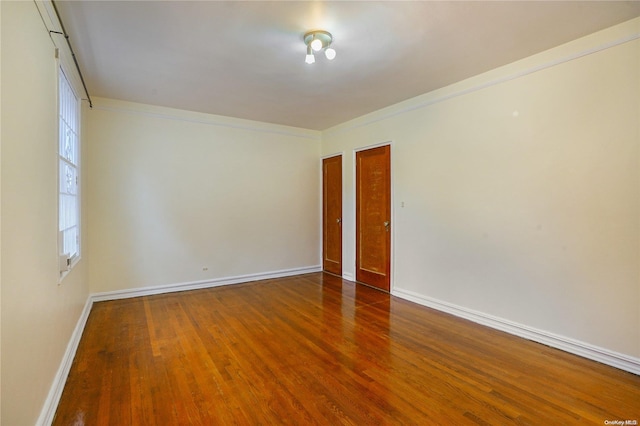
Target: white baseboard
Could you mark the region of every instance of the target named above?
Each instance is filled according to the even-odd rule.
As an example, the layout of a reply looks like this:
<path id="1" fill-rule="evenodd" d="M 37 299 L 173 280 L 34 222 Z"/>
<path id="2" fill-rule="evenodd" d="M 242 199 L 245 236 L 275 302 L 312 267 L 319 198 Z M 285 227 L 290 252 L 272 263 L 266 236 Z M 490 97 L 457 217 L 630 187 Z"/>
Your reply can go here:
<path id="1" fill-rule="evenodd" d="M 343 274 L 342 278 L 346 280 L 355 282 L 355 278 L 353 274 L 345 272 L 343 272 Z"/>
<path id="2" fill-rule="evenodd" d="M 321 272 L 321 265 L 312 266 L 245 275 L 219 278 L 215 279 L 189 282 L 149 287 L 145 287 L 97 293 L 92 294 L 91 297 L 93 302 L 105 301 L 167 293 L 207 288 L 249 282 L 253 281 L 271 279 L 316 272 Z"/>
<path id="3" fill-rule="evenodd" d="M 56 374 L 36 424 L 38 426 L 47 426 L 52 424 L 57 408 L 60 399 L 78 347 L 83 332 L 90 313 L 93 302 L 91 296 L 89 296 L 82 311 L 75 328 L 70 339 L 58 370 Z"/>
<path id="4" fill-rule="evenodd" d="M 198 289 L 311 273 L 321 271 L 321 265 L 239 276 L 161 286 L 149 287 L 91 294 L 88 298 L 68 344 L 64 355 L 36 424 L 38 426 L 46 426 L 52 423 L 68 375 L 93 304 L 95 302 Z M 627 371 L 640 375 L 640 359 L 628 356 L 551 333 L 529 327 L 479 312 L 427 297 L 407 290 L 395 289 L 392 295 L 499 330 L 553 347 Z M 344 273 L 342 278 L 353 281 L 351 274 Z"/>
<path id="5" fill-rule="evenodd" d="M 636 374 L 640 376 L 640 359 L 612 351 L 583 342 L 530 327 L 500 318 L 435 299 L 408 290 L 394 289 L 393 295 L 416 303 L 502 331 L 577 355 Z"/>
<path id="6" fill-rule="evenodd" d="M 54 418 L 61 395 L 72 364 L 83 332 L 93 304 L 95 302 L 128 298 L 150 295 L 182 291 L 206 288 L 269 279 L 278 278 L 322 271 L 321 266 L 314 266 L 297 268 L 209 280 L 181 283 L 169 285 L 131 289 L 91 294 L 88 298 L 68 344 L 60 366 L 55 377 L 36 424 L 38 426 L 47 426 L 51 424 Z"/>

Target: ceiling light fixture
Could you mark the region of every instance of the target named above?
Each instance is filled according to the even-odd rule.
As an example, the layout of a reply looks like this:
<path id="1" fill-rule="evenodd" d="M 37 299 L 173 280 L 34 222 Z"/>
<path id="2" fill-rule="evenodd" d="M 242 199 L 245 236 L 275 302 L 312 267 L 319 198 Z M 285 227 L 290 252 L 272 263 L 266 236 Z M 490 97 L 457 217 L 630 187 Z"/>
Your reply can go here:
<path id="1" fill-rule="evenodd" d="M 328 60 L 333 60 L 336 55 L 336 51 L 330 47 L 333 40 L 332 36 L 329 32 L 320 30 L 312 31 L 306 33 L 303 38 L 306 46 L 307 46 L 307 52 L 305 60 L 306 64 L 312 64 L 315 62 L 314 51 L 319 51 L 323 49 Z"/>
<path id="2" fill-rule="evenodd" d="M 307 52 L 306 56 L 305 61 L 307 64 L 312 64 L 315 62 L 315 58 L 313 54 L 311 48 L 312 50 L 311 46 L 307 46 Z"/>

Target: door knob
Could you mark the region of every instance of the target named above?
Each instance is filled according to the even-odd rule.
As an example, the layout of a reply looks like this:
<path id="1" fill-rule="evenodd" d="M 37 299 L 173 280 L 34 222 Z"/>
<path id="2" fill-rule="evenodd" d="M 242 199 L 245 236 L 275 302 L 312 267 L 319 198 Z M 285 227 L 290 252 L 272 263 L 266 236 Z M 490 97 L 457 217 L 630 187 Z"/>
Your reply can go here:
<path id="1" fill-rule="evenodd" d="M 337 224 L 341 224 L 341 218 L 337 218 L 336 221 Z"/>
<path id="2" fill-rule="evenodd" d="M 389 221 L 385 221 L 384 224 L 385 227 L 387 232 L 389 231 L 389 227 L 390 223 Z"/>

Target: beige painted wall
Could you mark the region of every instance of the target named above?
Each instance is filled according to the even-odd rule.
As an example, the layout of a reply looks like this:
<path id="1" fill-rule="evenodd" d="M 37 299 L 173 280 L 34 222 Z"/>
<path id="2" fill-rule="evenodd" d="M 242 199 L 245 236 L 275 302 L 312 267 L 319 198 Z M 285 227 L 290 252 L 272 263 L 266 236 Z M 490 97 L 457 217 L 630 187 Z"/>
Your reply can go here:
<path id="1" fill-rule="evenodd" d="M 640 357 L 640 164 L 639 160 L 640 72 L 640 43 L 637 39 L 579 57 L 573 56 L 640 32 L 640 20 L 636 20 L 341 125 L 323 132 L 323 156 L 344 150 L 344 267 L 347 275 L 355 272 L 353 149 L 392 140 L 393 208 L 393 288 L 410 292 L 635 357 Z"/>
<path id="2" fill-rule="evenodd" d="M 320 262 L 320 203 L 319 176 L 320 136 L 318 132 L 97 98 L 94 109 L 88 113 L 88 171 L 90 279 L 92 293 L 191 282 L 297 268 L 318 266 Z"/>
<path id="3" fill-rule="evenodd" d="M 85 264 L 83 259 L 60 285 L 57 251 L 57 75 L 54 48 L 33 2 L 4 2 L 0 3 L 1 13 L 2 96 L 1 161 L 1 254 L 2 260 L 1 281 L 2 287 L 1 310 L 1 359 L 2 425 L 30 425 L 36 422 L 88 295 Z"/>

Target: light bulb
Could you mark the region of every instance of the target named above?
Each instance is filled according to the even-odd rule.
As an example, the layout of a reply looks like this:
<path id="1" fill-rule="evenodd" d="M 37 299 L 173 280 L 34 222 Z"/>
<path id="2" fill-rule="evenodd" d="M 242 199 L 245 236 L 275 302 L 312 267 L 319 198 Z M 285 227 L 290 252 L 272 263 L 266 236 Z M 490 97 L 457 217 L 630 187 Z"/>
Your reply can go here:
<path id="1" fill-rule="evenodd" d="M 308 53 L 306 56 L 305 61 L 307 64 L 313 64 L 315 62 L 315 58 L 313 54 L 312 53 Z"/>
<path id="2" fill-rule="evenodd" d="M 334 59 L 336 55 L 336 51 L 332 48 L 327 48 L 325 51 L 325 55 L 327 59 L 332 60 Z"/>
<path id="3" fill-rule="evenodd" d="M 311 47 L 314 51 L 319 51 L 321 48 L 322 50 L 323 45 L 322 41 L 319 39 L 314 38 L 312 42 L 310 43 Z"/>

